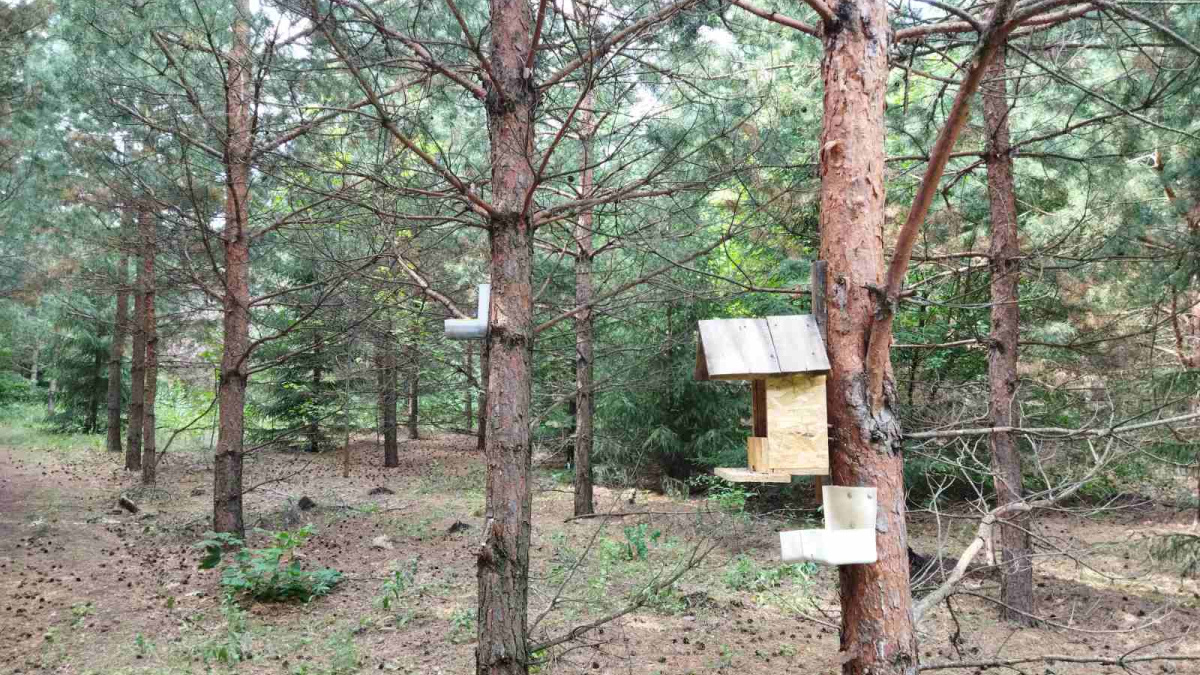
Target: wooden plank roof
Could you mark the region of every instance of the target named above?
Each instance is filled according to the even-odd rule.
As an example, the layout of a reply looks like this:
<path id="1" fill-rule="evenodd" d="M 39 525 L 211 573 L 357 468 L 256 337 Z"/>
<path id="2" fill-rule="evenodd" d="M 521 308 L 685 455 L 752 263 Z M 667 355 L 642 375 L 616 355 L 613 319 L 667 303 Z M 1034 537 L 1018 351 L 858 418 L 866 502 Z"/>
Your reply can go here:
<path id="1" fill-rule="evenodd" d="M 699 343 L 697 352 L 696 375 L 697 380 L 718 379 L 757 379 L 769 376 L 802 373 L 825 373 L 830 368 L 825 348 L 815 319 L 810 314 L 746 319 L 720 319 L 699 321 Z"/>

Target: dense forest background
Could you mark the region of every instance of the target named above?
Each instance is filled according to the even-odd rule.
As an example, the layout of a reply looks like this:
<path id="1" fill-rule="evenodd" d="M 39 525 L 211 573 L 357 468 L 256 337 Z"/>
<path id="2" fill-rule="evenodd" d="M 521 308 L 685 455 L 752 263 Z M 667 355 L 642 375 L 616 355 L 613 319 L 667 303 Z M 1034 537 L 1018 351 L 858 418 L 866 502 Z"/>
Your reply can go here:
<path id="1" fill-rule="evenodd" d="M 752 412 L 745 382 L 696 381 L 696 321 L 813 312 L 813 264 L 828 259 L 831 303 L 879 302 L 865 317 L 886 340 L 853 341 L 849 323 L 831 323 L 830 352 L 859 350 L 877 434 L 893 434 L 901 553 L 904 515 L 944 515 L 986 525 L 981 536 L 1004 570 L 1002 611 L 1009 620 L 1034 624 L 1031 560 L 1050 555 L 1076 556 L 1031 533 L 1039 509 L 1106 509 L 1146 499 L 1194 512 L 1200 425 L 1200 8 L 1191 2 L 0 1 L 0 407 L 55 433 L 95 434 L 146 486 L 170 482 L 156 467 L 174 453 L 207 453 L 212 459 L 214 531 L 244 535 L 242 458 L 259 452 L 350 452 L 352 439 L 372 438 L 372 465 L 394 467 L 410 445 L 425 437 L 474 434 L 487 452 L 489 512 L 520 501 L 529 460 L 567 480 L 577 517 L 593 512 L 593 486 L 698 495 L 729 490 L 711 469 L 744 466 Z M 753 487 L 748 508 L 764 513 L 812 507 L 815 479 Z M 442 321 L 474 316 L 477 284 L 492 283 L 492 333 L 487 341 L 445 339 Z M 831 108 L 876 67 L 883 109 L 845 109 L 847 136 L 831 135 Z M 843 30 L 881 43 L 876 62 L 833 80 Z M 496 545 L 529 562 L 528 487 Z M 525 615 L 520 567 L 480 580 L 480 612 L 491 589 Z M 836 185 L 830 176 L 861 147 L 875 147 L 862 161 L 871 175 Z M 1158 544 L 1162 558 L 1189 566 L 1200 551 L 1193 538 Z M 859 11 L 880 12 L 887 36 L 846 28 Z M 873 283 L 847 285 L 847 267 L 878 264 Z M 909 672 L 850 659 L 845 672 Z M 481 672 L 517 672 L 477 651 Z M 964 551 L 917 552 L 946 558 L 948 570 Z M 863 125 L 880 114 L 880 144 Z M 479 633 L 498 630 L 480 614 Z"/>

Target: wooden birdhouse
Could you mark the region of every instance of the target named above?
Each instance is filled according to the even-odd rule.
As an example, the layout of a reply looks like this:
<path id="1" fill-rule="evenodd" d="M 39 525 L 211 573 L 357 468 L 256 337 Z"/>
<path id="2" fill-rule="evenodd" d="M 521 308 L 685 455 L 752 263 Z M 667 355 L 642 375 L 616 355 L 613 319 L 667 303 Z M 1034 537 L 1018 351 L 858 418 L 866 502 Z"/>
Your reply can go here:
<path id="1" fill-rule="evenodd" d="M 829 473 L 828 436 L 826 405 L 826 375 L 830 367 L 817 321 L 810 314 L 746 319 L 703 320 L 699 322 L 699 339 L 695 375 L 698 380 L 750 380 L 753 405 L 753 432 L 748 441 L 748 468 L 717 468 L 716 474 L 733 482 L 790 482 L 792 475 L 825 475 Z"/>

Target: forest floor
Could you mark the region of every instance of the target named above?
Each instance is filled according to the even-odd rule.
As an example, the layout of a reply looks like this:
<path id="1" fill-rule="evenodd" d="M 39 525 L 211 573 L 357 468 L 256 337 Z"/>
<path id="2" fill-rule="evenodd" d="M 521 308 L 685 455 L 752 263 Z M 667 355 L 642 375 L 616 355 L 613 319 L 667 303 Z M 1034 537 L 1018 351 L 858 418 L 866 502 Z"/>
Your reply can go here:
<path id="1" fill-rule="evenodd" d="M 331 594 L 307 604 L 223 603 L 218 571 L 196 569 L 211 504 L 211 460 L 205 451 L 168 454 L 159 470 L 160 492 L 139 492 L 117 457 L 101 451 L 99 438 L 73 447 L 15 443 L 0 428 L 0 671 L 7 673 L 242 673 L 329 674 L 364 672 L 467 673 L 473 670 L 476 550 L 483 511 L 484 464 L 470 437 L 448 436 L 402 443 L 400 468 L 383 470 L 380 449 L 367 439 L 353 445 L 351 478 L 342 478 L 338 455 L 258 451 L 247 462 L 246 524 L 271 529 L 293 528 L 311 521 L 317 532 L 302 551 L 304 565 L 336 567 L 346 578 Z M 641 608 L 598 629 L 539 667 L 541 673 L 837 673 L 837 619 L 836 570 L 779 564 L 776 530 L 816 524 L 724 514 L 708 499 L 637 492 L 597 489 L 598 510 L 632 515 L 571 522 L 571 488 L 540 471 L 535 482 L 530 621 L 554 606 L 533 632 L 541 640 L 624 607 L 646 583 L 672 570 L 707 541 L 718 545 L 699 566 Z M 945 604 L 919 627 L 923 665 L 953 661 L 990 661 L 1052 654 L 1112 658 L 1149 644 L 1133 656 L 1200 654 L 1200 586 L 1148 564 L 1144 532 L 1190 529 L 1193 515 L 1150 503 L 1083 519 L 1064 512 L 1046 516 L 1035 526 L 1046 542 L 1086 556 L 1086 564 L 1056 555 L 1038 560 L 1036 602 L 1049 623 L 1023 630 L 996 620 L 994 606 L 979 596 L 996 594 L 993 579 L 972 580 L 953 601 L 953 619 Z M 1198 661 L 1134 663 L 1131 671 L 1094 664 L 1030 663 L 1005 672 L 1056 674 L 1200 672 Z M 934 550 L 939 528 L 929 519 L 915 518 L 909 529 L 917 551 Z M 943 520 L 942 534 L 955 552 L 971 538 L 973 520 Z M 399 569 L 403 579 L 386 610 L 384 584 Z M 116 507 L 123 491 L 143 507 L 136 515 Z M 317 504 L 305 512 L 296 506 L 303 495 Z M 266 536 L 251 535 L 251 545 L 262 545 Z M 972 668 L 929 672 L 976 673 Z"/>

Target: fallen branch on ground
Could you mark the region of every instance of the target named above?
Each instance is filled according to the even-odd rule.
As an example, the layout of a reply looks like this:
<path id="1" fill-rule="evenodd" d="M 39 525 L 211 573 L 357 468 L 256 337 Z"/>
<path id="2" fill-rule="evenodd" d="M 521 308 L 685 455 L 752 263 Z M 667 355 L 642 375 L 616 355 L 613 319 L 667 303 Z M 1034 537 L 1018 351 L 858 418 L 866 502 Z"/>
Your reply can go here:
<path id="1" fill-rule="evenodd" d="M 1049 665 L 1056 663 L 1089 664 L 1108 666 L 1126 667 L 1132 664 L 1156 661 L 1200 661 L 1200 656 L 1155 655 L 1134 657 L 1090 657 L 1059 655 L 1043 655 L 1029 657 L 984 661 L 928 664 L 919 666 L 920 672 L 954 669 L 982 669 L 1006 667 L 1030 663 L 1045 663 Z"/>

